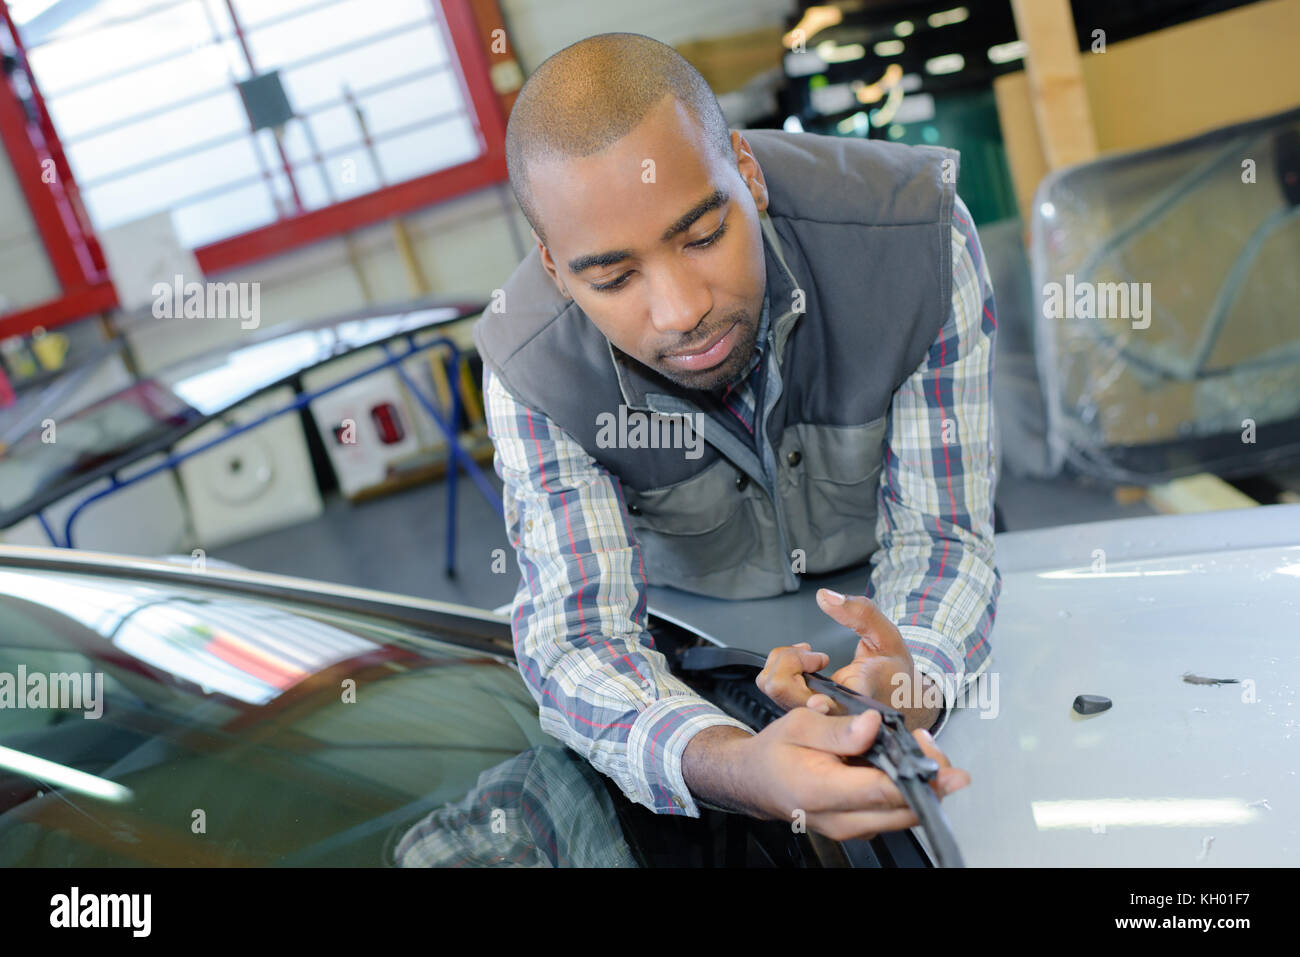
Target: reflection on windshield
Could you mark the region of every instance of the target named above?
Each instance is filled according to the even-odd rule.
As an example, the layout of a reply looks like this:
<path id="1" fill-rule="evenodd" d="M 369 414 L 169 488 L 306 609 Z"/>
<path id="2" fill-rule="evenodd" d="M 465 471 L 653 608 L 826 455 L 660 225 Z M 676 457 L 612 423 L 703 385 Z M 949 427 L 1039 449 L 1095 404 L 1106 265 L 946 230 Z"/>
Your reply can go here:
<path id="1" fill-rule="evenodd" d="M 0 710 L 0 866 L 246 866 L 296 864 L 375 867 L 393 864 L 392 844 L 425 814 L 466 794 L 485 770 L 548 740 L 536 722 L 536 704 L 515 670 L 501 657 L 449 643 L 439 635 L 361 613 L 341 613 L 297 599 L 274 601 L 241 595 L 214 582 L 177 583 L 0 567 L 0 675 L 94 674 L 102 683 L 102 716 L 88 721 L 77 708 L 41 704 Z"/>
<path id="2" fill-rule="evenodd" d="M 74 619 L 140 661 L 198 685 L 207 693 L 216 692 L 249 704 L 264 704 L 308 677 L 336 663 L 374 651 L 380 647 L 373 642 L 327 624 L 269 605 L 220 597 L 208 598 L 176 594 L 174 590 L 108 579 L 87 580 L 76 575 L 33 574 L 0 570 L 0 598 L 7 596 L 34 601 Z"/>
<path id="3" fill-rule="evenodd" d="M 0 866 L 530 866 L 807 866 L 818 862 L 786 824 L 708 812 L 697 818 L 659 814 L 629 801 L 582 757 L 549 737 L 538 723 L 536 701 L 509 660 L 383 616 L 333 610 L 299 598 L 252 598 L 214 581 L 166 582 L 0 567 L 0 674 L 21 675 L 94 673 L 102 683 L 102 715 L 91 721 L 71 705 L 0 710 Z"/>
<path id="4" fill-rule="evenodd" d="M 460 801 L 435 810 L 410 829 L 402 838 L 394 852 L 397 864 L 404 867 L 632 867 L 638 866 L 622 834 L 613 802 L 597 772 L 579 755 L 559 745 L 537 746 L 480 774 L 476 787 Z"/>

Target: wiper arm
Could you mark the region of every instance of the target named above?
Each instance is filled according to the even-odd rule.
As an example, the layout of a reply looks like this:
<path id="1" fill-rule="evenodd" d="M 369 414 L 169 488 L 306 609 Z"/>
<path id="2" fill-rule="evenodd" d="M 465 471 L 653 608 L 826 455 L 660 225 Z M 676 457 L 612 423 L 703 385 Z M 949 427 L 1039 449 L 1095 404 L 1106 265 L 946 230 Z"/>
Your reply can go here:
<path id="1" fill-rule="evenodd" d="M 829 696 L 848 714 L 855 715 L 872 709 L 881 716 L 881 727 L 864 758 L 888 775 L 917 816 L 941 867 L 965 867 L 949 822 L 929 782 L 935 779 L 940 769 L 938 762 L 926 755 L 907 728 L 902 713 L 816 673 L 805 673 L 803 677 L 811 691 Z M 766 657 L 744 649 L 709 646 L 687 648 L 681 653 L 680 666 L 683 671 L 708 674 L 716 678 L 753 678 L 766 664 Z"/>

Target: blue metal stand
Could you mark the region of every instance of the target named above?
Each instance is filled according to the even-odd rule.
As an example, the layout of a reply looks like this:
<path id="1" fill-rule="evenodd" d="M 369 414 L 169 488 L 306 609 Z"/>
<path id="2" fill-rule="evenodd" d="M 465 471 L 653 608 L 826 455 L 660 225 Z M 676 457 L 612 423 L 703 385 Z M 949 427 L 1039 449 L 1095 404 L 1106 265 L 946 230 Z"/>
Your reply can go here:
<path id="1" fill-rule="evenodd" d="M 414 382 L 401 364 L 413 355 L 438 347 L 446 347 L 450 353 L 452 370 L 459 370 L 460 350 L 450 338 L 439 336 L 422 345 L 417 345 L 413 333 L 407 333 L 405 352 L 396 355 L 389 342 L 380 343 L 387 357 L 384 361 L 326 387 L 299 395 L 287 405 L 244 424 L 230 427 L 224 434 L 184 452 L 170 454 L 166 460 L 126 479 L 121 479 L 116 471 L 111 473 L 109 486 L 84 498 L 74 508 L 65 521 L 61 542 L 42 511 L 36 515 L 52 546 L 73 548 L 73 525 L 84 509 L 92 503 L 157 474 L 262 425 L 271 419 L 299 409 L 320 397 L 386 368 L 394 367 L 403 382 L 436 423 L 446 438 L 448 449 L 447 474 L 447 528 L 445 542 L 446 575 L 453 578 L 455 559 L 456 493 L 460 468 L 464 470 L 497 512 L 504 518 L 504 508 L 500 497 L 472 457 L 460 444 L 456 431 L 462 405 L 459 376 L 451 376 L 452 407 L 450 420 L 444 418 L 432 400 Z"/>

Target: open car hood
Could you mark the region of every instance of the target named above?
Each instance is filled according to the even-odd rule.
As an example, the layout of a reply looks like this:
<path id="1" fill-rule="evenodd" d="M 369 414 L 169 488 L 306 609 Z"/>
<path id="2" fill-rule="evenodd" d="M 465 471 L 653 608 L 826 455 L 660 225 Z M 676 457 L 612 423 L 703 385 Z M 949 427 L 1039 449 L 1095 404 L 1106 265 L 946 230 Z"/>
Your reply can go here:
<path id="1" fill-rule="evenodd" d="M 997 565 L 1004 581 L 992 634 L 993 654 L 968 707 L 955 710 L 937 739 L 948 758 L 971 774 L 972 784 L 942 802 L 968 866 L 1295 866 L 1300 854 L 1300 505 L 1275 505 L 1234 511 L 1093 523 L 997 535 Z M 850 660 L 857 638 L 815 607 L 816 586 L 864 594 L 869 571 L 864 567 L 831 576 L 808 577 L 800 593 L 736 603 L 652 587 L 649 610 L 714 642 L 763 652 L 802 640 L 832 657 L 826 675 Z M 1105 695 L 1114 705 L 1102 713 L 1082 717 L 1071 708 L 1079 694 Z M 1183 675 L 1239 680 L 1223 685 L 1187 683 Z"/>

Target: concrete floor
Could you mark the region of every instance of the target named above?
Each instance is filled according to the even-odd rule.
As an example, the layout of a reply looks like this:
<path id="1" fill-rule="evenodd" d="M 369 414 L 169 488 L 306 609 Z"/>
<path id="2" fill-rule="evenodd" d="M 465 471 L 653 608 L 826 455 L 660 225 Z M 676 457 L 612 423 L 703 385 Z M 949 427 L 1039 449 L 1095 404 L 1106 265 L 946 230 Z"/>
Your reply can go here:
<path id="1" fill-rule="evenodd" d="M 324 515 L 317 520 L 214 550 L 211 555 L 253 569 L 419 596 L 489 609 L 511 602 L 518 582 L 513 550 L 508 544 L 502 519 L 472 483 L 465 479 L 458 487 L 459 511 L 456 577 L 448 579 L 443 573 L 446 505 L 446 483 L 438 482 L 354 506 L 336 494 L 327 497 Z M 1074 479 L 1060 478 L 1049 481 L 1021 479 L 1003 474 L 999 481 L 997 500 L 1009 531 L 1154 514 L 1145 502 L 1121 506 L 1115 502 L 1109 488 Z M 505 552 L 504 573 L 493 572 L 495 548 Z M 489 479 L 499 489 L 499 482 L 489 469 Z"/>

